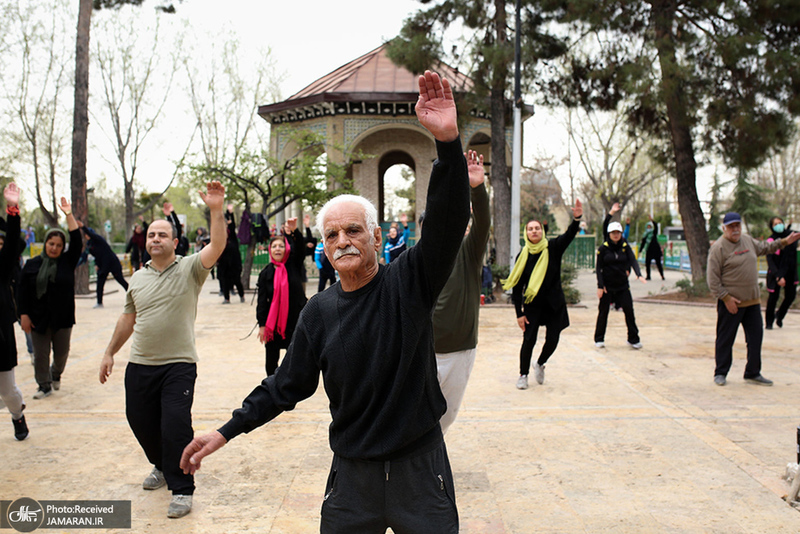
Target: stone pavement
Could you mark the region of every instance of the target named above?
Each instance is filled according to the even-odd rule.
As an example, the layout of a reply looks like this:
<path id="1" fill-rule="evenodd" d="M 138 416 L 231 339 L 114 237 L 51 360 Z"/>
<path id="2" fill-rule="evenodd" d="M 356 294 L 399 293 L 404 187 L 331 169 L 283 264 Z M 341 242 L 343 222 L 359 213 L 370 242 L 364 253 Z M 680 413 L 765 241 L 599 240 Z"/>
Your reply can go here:
<path id="1" fill-rule="evenodd" d="M 795 429 L 800 422 L 800 362 L 794 349 L 800 340 L 800 315 L 790 315 L 784 328 L 765 333 L 763 374 L 776 382 L 772 389 L 743 383 L 744 338 L 737 339 L 734 365 L 725 388 L 713 385 L 714 309 L 635 302 L 644 349 L 637 351 L 626 346 L 623 314 L 611 313 L 605 349 L 595 349 L 592 336 L 596 314 L 593 275 L 585 271 L 578 280 L 586 305 L 570 309 L 571 327 L 563 333 L 558 350 L 546 367 L 546 382 L 523 391 L 515 390 L 521 337 L 511 306 L 493 304 L 482 309 L 478 356 L 462 409 L 446 440 L 455 477 L 462 533 L 742 533 L 800 533 L 800 513 L 781 500 L 789 485 L 781 479 L 786 463 L 796 461 Z M 123 306 L 122 292 L 107 295 L 105 309 L 92 309 L 93 299 L 79 299 L 70 358 L 60 391 L 43 400 L 31 400 L 36 385 L 19 331 L 20 363 L 15 374 L 28 404 L 29 440 L 15 443 L 9 419 L 0 434 L 3 467 L 0 476 L 0 499 L 75 500 L 132 500 L 132 532 L 210 533 L 215 532 L 318 533 L 319 511 L 331 455 L 327 442 L 328 408 L 322 388 L 310 399 L 263 428 L 237 438 L 206 460 L 197 476 L 193 512 L 183 519 L 167 520 L 168 490 L 142 491 L 140 482 L 151 469 L 128 427 L 124 414 L 123 377 L 129 344 L 120 351 L 109 384 L 98 384 L 99 361 Z M 195 430 L 201 434 L 218 427 L 263 376 L 264 354 L 254 335 L 246 338 L 256 319 L 251 301 L 222 306 L 210 279 L 201 297 L 196 333 L 201 358 L 193 412 Z M 632 281 L 636 296 L 659 293 L 661 282 L 644 285 Z M 668 272 L 668 286 L 683 275 Z"/>

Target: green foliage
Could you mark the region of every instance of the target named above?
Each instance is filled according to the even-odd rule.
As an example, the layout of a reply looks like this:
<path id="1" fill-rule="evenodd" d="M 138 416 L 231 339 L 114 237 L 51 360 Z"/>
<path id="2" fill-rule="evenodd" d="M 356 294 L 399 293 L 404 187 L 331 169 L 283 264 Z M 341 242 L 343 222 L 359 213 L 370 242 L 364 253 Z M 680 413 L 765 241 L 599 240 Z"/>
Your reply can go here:
<path id="1" fill-rule="evenodd" d="M 681 97 L 688 127 L 695 133 L 700 148 L 717 151 L 732 168 L 753 169 L 776 148 L 786 145 L 794 129 L 790 116 L 800 114 L 800 100 L 795 73 L 800 65 L 800 26 L 797 22 L 797 6 L 772 2 L 757 6 L 747 2 L 681 2 L 679 9 L 662 2 L 572 2 L 568 4 L 546 0 L 543 8 L 592 42 L 585 47 L 576 44 L 561 73 L 542 82 L 548 100 L 574 107 L 613 110 L 623 106 L 633 126 L 643 129 L 663 141 L 656 151 L 665 165 L 675 161 L 671 145 L 667 106 Z M 660 27 L 667 32 L 659 37 Z"/>
<path id="2" fill-rule="evenodd" d="M 282 211 L 292 203 L 300 200 L 309 208 L 316 208 L 334 196 L 353 191 L 352 180 L 345 177 L 346 164 L 337 164 L 323 155 L 326 145 L 323 137 L 308 130 L 288 131 L 291 146 L 295 147 L 294 154 L 283 163 L 269 155 L 267 151 L 253 152 L 244 152 L 232 166 L 226 165 L 201 164 L 191 166 L 185 181 L 187 185 L 196 187 L 210 180 L 219 180 L 226 188 L 226 197 L 234 203 L 241 201 L 249 211 L 263 213 L 267 219 Z M 336 184 L 336 189 L 330 188 L 330 184 Z M 351 157 L 360 157 L 356 153 Z"/>
<path id="3" fill-rule="evenodd" d="M 561 232 L 548 204 L 543 203 L 538 205 L 528 204 L 521 207 L 520 222 L 521 220 L 521 232 L 525 232 L 525 226 L 528 221 L 534 220 L 542 222 L 546 221 L 548 225 L 548 234 L 557 234 Z"/>
<path id="4" fill-rule="evenodd" d="M 750 234 L 755 236 L 768 237 L 772 231 L 766 228 L 768 219 L 775 213 L 767 197 L 769 191 L 765 188 L 749 181 L 745 172 L 741 170 L 737 177 L 734 192 L 734 199 L 730 210 L 739 213 L 747 223 Z"/>
<path id="5" fill-rule="evenodd" d="M 723 234 L 720 225 L 723 214 L 721 210 L 720 191 L 723 184 L 720 183 L 719 177 L 715 172 L 714 181 L 711 191 L 711 199 L 709 209 L 709 229 L 708 233 L 709 239 L 714 240 L 718 239 Z"/>
<path id="6" fill-rule="evenodd" d="M 710 296 L 710 291 L 704 276 L 695 282 L 688 278 L 684 278 L 676 282 L 676 287 L 689 298 L 705 297 Z"/>
<path id="7" fill-rule="evenodd" d="M 575 285 L 578 275 L 578 268 L 571 264 L 564 262 L 561 268 L 561 283 L 567 304 L 576 304 L 580 302 L 581 296 L 580 292 Z"/>
<path id="8" fill-rule="evenodd" d="M 490 266 L 495 287 L 496 288 L 501 290 L 501 280 L 505 279 L 509 276 L 510 270 L 510 266 L 506 265 L 500 265 L 494 263 Z"/>

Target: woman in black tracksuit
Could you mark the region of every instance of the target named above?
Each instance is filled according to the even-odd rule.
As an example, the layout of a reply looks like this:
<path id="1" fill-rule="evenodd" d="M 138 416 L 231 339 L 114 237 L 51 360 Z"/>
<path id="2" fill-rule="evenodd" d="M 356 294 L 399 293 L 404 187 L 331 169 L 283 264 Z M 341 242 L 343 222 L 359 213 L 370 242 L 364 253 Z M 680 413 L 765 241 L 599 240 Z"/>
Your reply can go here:
<path id="1" fill-rule="evenodd" d="M 608 239 L 598 248 L 596 265 L 597 287 L 597 293 L 599 301 L 597 322 L 594 336 L 595 344 L 598 348 L 603 348 L 610 303 L 613 302 L 622 308 L 626 318 L 628 344 L 635 349 L 641 348 L 639 333 L 635 321 L 632 298 L 629 287 L 628 279 L 631 267 L 635 272 L 638 279 L 645 283 L 636 259 L 630 246 L 622 236 L 622 225 L 618 222 L 612 222 L 608 227 Z"/>
<path id="2" fill-rule="evenodd" d="M 766 329 L 773 329 L 773 321 L 778 327 L 782 327 L 784 318 L 793 302 L 796 295 L 798 281 L 797 268 L 797 243 L 793 243 L 772 254 L 767 255 L 768 269 L 766 282 L 769 294 L 765 314 Z M 788 236 L 792 232 L 790 226 L 785 226 L 783 220 L 779 217 L 772 217 L 770 221 L 769 227 L 773 232 L 767 241 L 771 242 Z M 775 310 L 780 294 L 781 288 L 785 289 L 784 298 L 776 314 Z"/>
<path id="3" fill-rule="evenodd" d="M 520 374 L 516 387 L 520 389 L 527 389 L 529 373 L 533 349 L 536 343 L 540 326 L 546 326 L 546 336 L 540 355 L 534 365 L 534 375 L 537 383 L 544 384 L 544 365 L 556 350 L 560 337 L 560 332 L 569 326 L 569 318 L 564 294 L 561 283 L 561 265 L 563 254 L 578 232 L 582 210 L 581 202 L 577 200 L 573 212 L 573 221 L 563 234 L 550 240 L 545 237 L 542 225 L 537 221 L 528 221 L 525 230 L 525 245 L 518 256 L 508 278 L 503 281 L 503 289 L 512 289 L 512 300 L 515 306 L 518 326 L 523 330 L 523 341 L 520 351 Z M 537 264 L 542 270 L 537 277 Z"/>

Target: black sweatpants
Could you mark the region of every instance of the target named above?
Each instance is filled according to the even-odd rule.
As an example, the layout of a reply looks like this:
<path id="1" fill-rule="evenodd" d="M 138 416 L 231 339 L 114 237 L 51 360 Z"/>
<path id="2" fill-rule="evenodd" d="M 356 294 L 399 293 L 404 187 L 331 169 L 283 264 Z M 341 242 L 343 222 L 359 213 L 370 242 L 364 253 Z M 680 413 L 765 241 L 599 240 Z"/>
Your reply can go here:
<path id="1" fill-rule="evenodd" d="M 609 291 L 603 295 L 599 302 L 598 313 L 594 338 L 594 342 L 603 342 L 605 336 L 610 306 L 612 302 L 623 310 L 627 328 L 627 341 L 630 343 L 636 343 L 640 342 L 639 333 L 635 320 L 633 307 L 632 296 L 629 289 L 617 291 Z"/>
<path id="2" fill-rule="evenodd" d="M 737 314 L 731 314 L 727 309 L 723 301 L 718 300 L 717 310 L 718 316 L 716 330 L 715 356 L 716 364 L 715 375 L 727 376 L 732 364 L 732 349 L 740 323 L 744 330 L 747 347 L 747 362 L 744 373 L 744 378 L 752 378 L 758 376 L 761 371 L 761 349 L 763 337 L 763 326 L 760 308 L 758 304 L 738 309 Z"/>
<path id="3" fill-rule="evenodd" d="M 240 277 L 228 277 L 221 280 L 223 296 L 226 301 L 230 300 L 230 295 L 234 288 L 238 291 L 239 298 L 243 300 L 244 294 L 244 290 L 242 282 Z"/>
<path id="4" fill-rule="evenodd" d="M 128 287 L 128 284 L 124 278 L 121 266 L 115 266 L 115 268 L 111 270 L 102 269 L 98 270 L 97 275 L 96 289 L 97 303 L 102 305 L 103 301 L 103 293 L 104 287 L 108 274 L 111 274 L 118 283 L 127 291 Z"/>
<path id="5" fill-rule="evenodd" d="M 444 442 L 432 451 L 404 459 L 384 462 L 349 459 L 334 454 L 321 511 L 320 534 L 384 534 L 389 527 L 397 534 L 418 534 L 423 533 L 458 534 L 459 524 L 452 474 L 445 446 Z"/>
<path id="6" fill-rule="evenodd" d="M 649 250 L 646 254 L 645 264 L 646 266 L 646 279 L 649 280 L 651 279 L 651 266 L 650 268 L 651 261 L 655 261 L 658 270 L 660 275 L 664 280 L 664 273 L 662 263 L 662 255 L 657 253 L 650 253 Z"/>
<path id="7" fill-rule="evenodd" d="M 191 413 L 196 375 L 196 364 L 181 363 L 153 366 L 128 363 L 125 375 L 126 401 L 126 415 L 131 429 L 151 464 L 163 472 L 169 489 L 175 494 L 192 495 L 195 488 L 193 476 L 184 474 L 179 465 L 183 449 L 193 438 Z"/>
<path id="8" fill-rule="evenodd" d="M 540 326 L 545 326 L 546 330 L 545 342 L 537 362 L 540 365 L 544 365 L 556 350 L 560 339 L 560 332 L 569 324 L 566 313 L 566 306 L 558 311 L 546 306 L 538 307 L 529 305 L 525 310 L 525 316 L 528 320 L 523 336 L 523 341 L 520 351 L 520 375 L 529 375 L 532 353 L 537 340 Z"/>
<path id="9" fill-rule="evenodd" d="M 326 286 L 329 281 L 331 286 L 336 283 L 336 278 L 335 271 L 329 272 L 325 270 L 320 270 L 319 273 L 318 292 L 322 292 L 326 287 Z"/>
<path id="10" fill-rule="evenodd" d="M 274 375 L 278 365 L 281 349 L 287 349 L 291 339 L 284 339 L 279 335 L 275 334 L 275 339 L 266 343 L 265 344 L 266 359 L 265 364 L 266 375 L 269 376 Z"/>
<path id="11" fill-rule="evenodd" d="M 782 322 L 794 300 L 797 292 L 797 286 L 790 282 L 784 288 L 784 298 L 776 314 L 775 310 L 781 291 L 781 287 L 776 284 L 775 289 L 770 290 L 766 307 L 765 318 L 766 325 L 771 327 L 776 319 Z"/>

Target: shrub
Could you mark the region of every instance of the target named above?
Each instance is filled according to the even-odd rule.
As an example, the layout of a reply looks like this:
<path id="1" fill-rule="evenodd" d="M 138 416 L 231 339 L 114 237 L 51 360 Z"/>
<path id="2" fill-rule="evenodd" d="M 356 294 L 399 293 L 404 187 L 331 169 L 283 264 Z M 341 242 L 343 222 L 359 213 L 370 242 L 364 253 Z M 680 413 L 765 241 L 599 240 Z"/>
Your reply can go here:
<path id="1" fill-rule="evenodd" d="M 703 277 L 696 284 L 689 278 L 684 278 L 676 282 L 676 287 L 689 298 L 706 297 L 711 295 L 705 278 Z"/>

